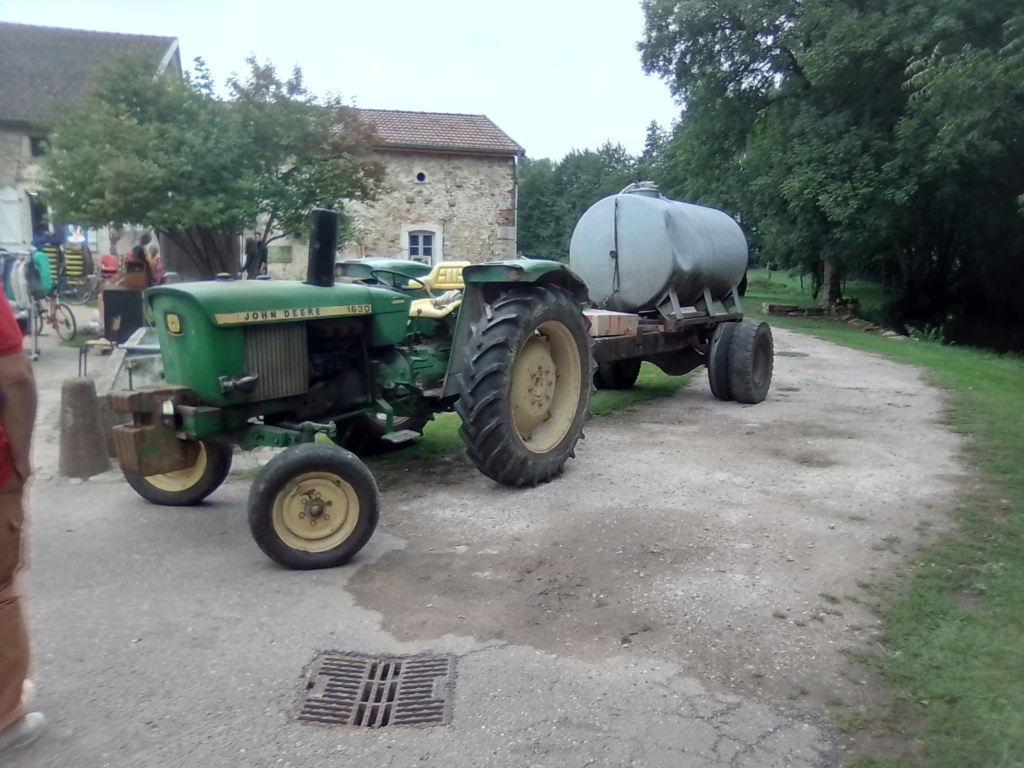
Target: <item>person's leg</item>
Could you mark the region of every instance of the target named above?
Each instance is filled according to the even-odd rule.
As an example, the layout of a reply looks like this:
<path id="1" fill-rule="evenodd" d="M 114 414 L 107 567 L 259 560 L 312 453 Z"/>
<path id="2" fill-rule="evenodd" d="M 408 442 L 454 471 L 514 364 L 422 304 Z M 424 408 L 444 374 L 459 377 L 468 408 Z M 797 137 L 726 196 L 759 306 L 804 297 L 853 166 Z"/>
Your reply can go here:
<path id="1" fill-rule="evenodd" d="M 22 505 L 22 487 L 17 478 L 13 478 L 0 493 L 0 731 L 7 728 L 22 716 L 22 701 L 29 665 L 29 644 L 16 577 L 21 564 L 22 550 L 22 529 L 24 521 Z"/>

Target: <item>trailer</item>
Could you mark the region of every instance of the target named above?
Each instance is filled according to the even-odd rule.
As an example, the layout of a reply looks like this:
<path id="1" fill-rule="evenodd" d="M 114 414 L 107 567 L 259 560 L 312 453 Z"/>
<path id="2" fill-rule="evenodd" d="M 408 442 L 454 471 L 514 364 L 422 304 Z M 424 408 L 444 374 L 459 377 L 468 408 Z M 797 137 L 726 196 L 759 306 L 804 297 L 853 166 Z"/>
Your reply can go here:
<path id="1" fill-rule="evenodd" d="M 723 211 L 664 198 L 653 183 L 642 181 L 590 206 L 577 224 L 570 245 L 570 267 L 586 284 L 591 306 L 583 310 L 590 323 L 596 367 L 594 382 L 598 388 L 627 389 L 635 385 L 642 362 L 651 362 L 669 375 L 681 375 L 706 365 L 712 393 L 717 399 L 752 404 L 764 401 L 770 387 L 774 355 L 771 328 L 765 323 L 743 319 L 741 299 L 748 259 L 747 244 L 739 225 Z"/>

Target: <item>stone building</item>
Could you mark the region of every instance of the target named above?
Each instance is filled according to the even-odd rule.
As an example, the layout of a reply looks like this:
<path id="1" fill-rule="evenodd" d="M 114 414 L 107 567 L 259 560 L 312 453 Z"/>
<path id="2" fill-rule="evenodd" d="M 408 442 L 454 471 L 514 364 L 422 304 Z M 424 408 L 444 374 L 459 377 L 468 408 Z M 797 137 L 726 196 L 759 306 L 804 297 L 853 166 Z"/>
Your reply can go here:
<path id="1" fill-rule="evenodd" d="M 525 151 L 484 115 L 478 115 L 359 109 L 360 114 L 375 125 L 380 141 L 376 149 L 386 160 L 386 192 L 372 204 L 348 203 L 345 208 L 355 221 L 356 236 L 340 253 L 341 258 L 378 257 L 408 258 L 434 264 L 442 260 L 464 260 L 479 262 L 516 256 L 517 160 Z M 271 264 L 272 273 L 297 277 L 304 274 L 306 264 L 304 246 L 295 245 L 293 255 L 284 248 L 275 249 L 291 264 Z"/>
<path id="2" fill-rule="evenodd" d="M 387 192 L 372 205 L 350 205 L 349 210 L 357 221 L 357 238 L 343 253 L 347 256 L 379 255 L 404 257 L 434 263 L 443 259 L 478 261 L 515 257 L 516 245 L 517 158 L 525 154 L 522 148 L 484 115 L 472 115 L 360 109 L 360 114 L 374 124 L 381 139 L 377 151 L 387 159 Z"/>
<path id="3" fill-rule="evenodd" d="M 122 54 L 138 52 L 153 56 L 162 68 L 182 72 L 177 38 L 106 33 L 6 23 L 0 23 L 0 246 L 14 252 L 28 251 L 34 233 L 47 228 L 47 209 L 39 200 L 40 176 L 38 160 L 42 153 L 42 143 L 52 122 L 58 117 L 63 106 L 89 88 L 97 68 Z M 109 248 L 105 232 L 100 232 L 100 243 L 92 240 L 90 244 L 106 253 Z"/>

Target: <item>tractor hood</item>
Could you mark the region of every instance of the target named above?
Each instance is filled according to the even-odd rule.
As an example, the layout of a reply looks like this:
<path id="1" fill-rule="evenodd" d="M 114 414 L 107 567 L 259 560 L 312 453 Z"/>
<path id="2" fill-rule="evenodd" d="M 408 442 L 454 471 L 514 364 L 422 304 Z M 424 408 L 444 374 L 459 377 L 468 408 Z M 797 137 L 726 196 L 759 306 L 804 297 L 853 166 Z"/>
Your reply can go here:
<path id="1" fill-rule="evenodd" d="M 295 281 L 252 280 L 199 282 L 153 287 L 146 292 L 146 299 L 152 311 L 158 304 L 164 307 L 173 306 L 184 300 L 198 305 L 210 324 L 218 327 L 334 318 L 351 316 L 407 313 L 408 299 L 390 290 L 350 284 L 340 284 L 328 287 L 318 287 Z"/>

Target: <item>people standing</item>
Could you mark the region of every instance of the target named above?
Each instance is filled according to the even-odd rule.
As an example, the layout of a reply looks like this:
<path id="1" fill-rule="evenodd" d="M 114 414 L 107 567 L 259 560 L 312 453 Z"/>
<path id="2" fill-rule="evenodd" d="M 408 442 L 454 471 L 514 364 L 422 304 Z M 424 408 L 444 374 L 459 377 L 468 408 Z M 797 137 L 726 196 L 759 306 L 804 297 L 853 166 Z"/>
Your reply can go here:
<path id="1" fill-rule="evenodd" d="M 153 242 L 148 245 L 146 252 L 147 263 L 149 264 L 151 278 L 150 285 L 157 285 L 165 283 L 165 279 L 162 261 L 159 254 L 159 248 L 156 242 Z"/>
<path id="2" fill-rule="evenodd" d="M 30 277 L 30 289 L 33 293 L 33 299 L 39 299 L 53 290 L 53 284 L 50 258 L 42 243 L 36 242 L 31 257 L 36 270 Z M 39 292 L 43 295 L 35 295 Z"/>
<path id="3" fill-rule="evenodd" d="M 19 592 L 18 575 L 24 564 L 25 538 L 24 496 L 31 474 L 31 440 L 37 405 L 37 395 L 32 366 L 23 348 L 22 335 L 8 301 L 0 301 L 0 393 L 2 397 L 0 408 L 0 754 L 34 740 L 45 727 L 45 718 L 41 712 L 28 711 L 28 700 L 32 687 L 28 679 L 30 660 L 29 638 Z"/>
<path id="4" fill-rule="evenodd" d="M 257 274 L 259 256 L 255 238 L 254 236 L 245 237 L 244 248 L 245 261 L 243 266 L 241 275 L 249 279 L 255 278 Z"/>
<path id="5" fill-rule="evenodd" d="M 261 233 L 257 232 L 255 235 L 255 242 L 257 251 L 258 261 L 257 275 L 266 275 L 268 272 L 268 248 L 264 241 Z"/>
<path id="6" fill-rule="evenodd" d="M 141 270 L 145 273 L 145 279 L 146 287 L 154 285 L 152 269 L 147 255 L 147 251 L 152 241 L 152 235 L 148 232 L 143 234 L 138 243 L 127 255 L 125 259 L 125 267 L 126 271 L 132 271 L 132 265 L 135 265 L 134 269 Z"/>

